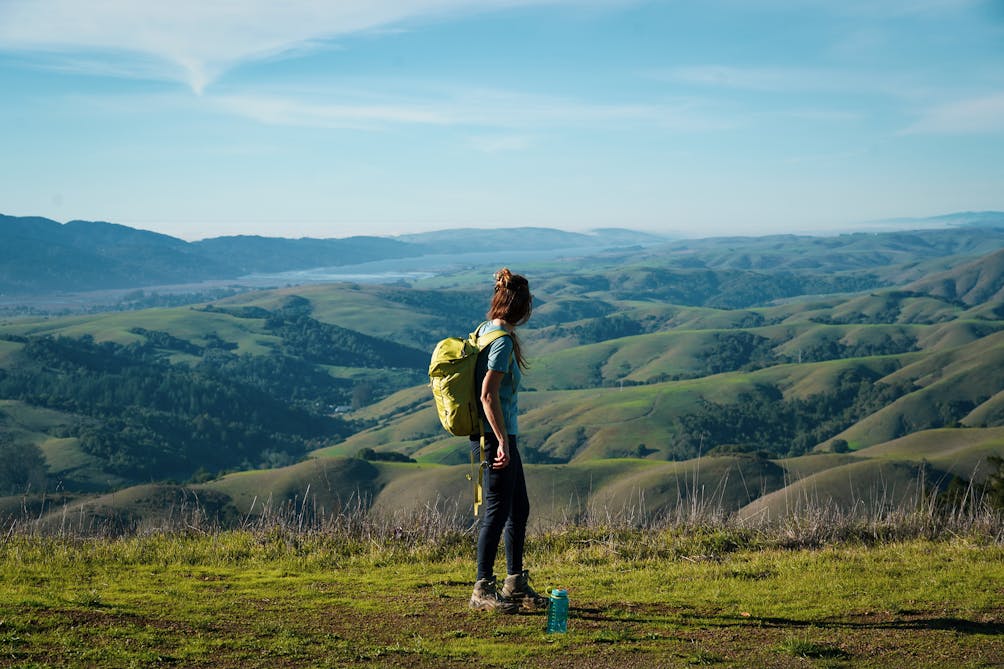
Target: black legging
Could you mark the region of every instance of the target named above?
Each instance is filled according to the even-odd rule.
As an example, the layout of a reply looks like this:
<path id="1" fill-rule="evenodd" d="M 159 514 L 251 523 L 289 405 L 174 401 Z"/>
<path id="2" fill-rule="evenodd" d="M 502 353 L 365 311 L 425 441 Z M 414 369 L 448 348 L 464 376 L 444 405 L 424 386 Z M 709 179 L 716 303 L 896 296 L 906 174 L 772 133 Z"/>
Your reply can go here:
<path id="1" fill-rule="evenodd" d="M 523 555 L 527 522 L 529 514 L 529 502 L 523 469 L 515 435 L 508 435 L 510 463 L 503 469 L 488 469 L 485 474 L 483 515 L 479 532 L 477 552 L 477 579 L 490 578 L 493 574 L 495 560 L 501 538 L 504 534 L 508 575 L 519 574 L 523 571 Z M 486 435 L 485 457 L 490 462 L 494 461 L 498 443 L 493 433 Z M 478 449 L 478 441 L 471 444 Z"/>

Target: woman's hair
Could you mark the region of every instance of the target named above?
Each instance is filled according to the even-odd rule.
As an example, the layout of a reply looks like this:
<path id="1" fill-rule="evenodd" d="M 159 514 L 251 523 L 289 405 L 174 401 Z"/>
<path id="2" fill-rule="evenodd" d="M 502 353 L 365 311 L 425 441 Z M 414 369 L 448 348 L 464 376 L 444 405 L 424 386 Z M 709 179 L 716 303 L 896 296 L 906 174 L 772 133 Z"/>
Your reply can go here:
<path id="1" fill-rule="evenodd" d="M 487 315 L 488 320 L 500 319 L 514 325 L 523 325 L 529 318 L 532 311 L 532 297 L 527 279 L 521 275 L 514 274 L 507 268 L 502 268 L 495 275 L 495 284 L 493 296 Z M 522 353 L 519 340 L 515 333 L 512 333 L 515 357 L 520 368 L 527 369 L 527 363 Z"/>

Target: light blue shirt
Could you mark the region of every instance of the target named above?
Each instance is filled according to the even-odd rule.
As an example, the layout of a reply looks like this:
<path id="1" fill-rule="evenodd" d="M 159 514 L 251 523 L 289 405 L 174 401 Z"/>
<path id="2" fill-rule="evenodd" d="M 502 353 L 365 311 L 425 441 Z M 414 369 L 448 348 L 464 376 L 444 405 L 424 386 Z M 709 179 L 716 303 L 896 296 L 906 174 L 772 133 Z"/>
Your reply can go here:
<path id="1" fill-rule="evenodd" d="M 496 339 L 485 349 L 479 353 L 476 369 L 477 387 L 479 394 L 488 369 L 505 373 L 498 390 L 506 434 L 518 434 L 518 389 L 523 375 L 513 355 L 513 341 L 511 336 L 504 336 Z M 479 336 L 503 328 L 488 322 L 477 329 Z M 491 433 L 492 429 L 481 408 L 484 429 L 486 433 Z"/>

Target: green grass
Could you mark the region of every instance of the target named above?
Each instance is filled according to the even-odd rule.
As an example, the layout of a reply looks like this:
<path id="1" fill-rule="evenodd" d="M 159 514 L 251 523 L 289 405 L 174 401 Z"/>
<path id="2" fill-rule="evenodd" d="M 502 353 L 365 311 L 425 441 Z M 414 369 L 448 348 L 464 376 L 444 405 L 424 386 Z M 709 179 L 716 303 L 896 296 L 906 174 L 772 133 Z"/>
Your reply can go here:
<path id="1" fill-rule="evenodd" d="M 0 365 L 6 364 L 10 357 L 21 349 L 23 345 L 17 342 L 5 341 L 0 341 Z"/>
<path id="2" fill-rule="evenodd" d="M 238 343 L 237 353 L 266 354 L 271 350 L 269 345 L 279 342 L 278 338 L 264 331 L 262 319 L 243 319 L 223 314 L 206 312 L 188 306 L 172 308 L 159 308 L 125 312 L 112 312 L 93 315 L 56 318 L 39 321 L 18 321 L 3 328 L 6 333 L 35 336 L 42 335 L 76 337 L 91 335 L 98 341 L 111 341 L 121 344 L 145 341 L 143 337 L 129 332 L 133 328 L 139 327 L 154 331 L 166 331 L 177 337 L 199 344 L 203 343 L 208 335 L 215 335 L 226 341 Z"/>
<path id="3" fill-rule="evenodd" d="M 814 659 L 849 659 L 850 655 L 839 647 L 822 644 L 809 640 L 809 638 L 802 636 L 794 636 L 787 639 L 779 645 L 778 649 L 782 652 L 789 654 L 795 657 Z"/>
<path id="4" fill-rule="evenodd" d="M 829 504 L 838 504 L 847 508 L 846 500 L 857 500 L 866 508 L 875 510 L 887 508 L 907 509 L 916 507 L 919 500 L 923 500 L 927 493 L 921 488 L 923 481 L 920 475 L 920 463 L 901 460 L 861 460 L 831 467 L 778 487 L 748 504 L 741 512 L 746 518 L 764 514 L 771 518 L 780 518 L 804 508 L 823 507 Z"/>
<path id="5" fill-rule="evenodd" d="M 719 455 L 672 462 L 632 457 L 579 460 L 566 464 L 527 464 L 524 469 L 533 506 L 533 523 L 543 527 L 599 516 L 646 526 L 673 518 L 704 516 L 726 519 L 734 516 L 746 522 L 780 522 L 810 513 L 816 521 L 835 515 L 838 523 L 823 522 L 835 536 L 843 536 L 838 526 L 884 524 L 909 515 L 917 528 L 936 521 L 926 515 L 936 504 L 938 494 L 928 485 L 945 484 L 953 471 L 967 477 L 976 472 L 981 482 L 989 472 L 988 456 L 1001 453 L 999 429 L 941 429 L 892 444 L 888 454 L 879 447 L 846 454 L 821 453 L 772 461 L 741 455 Z M 353 457 L 318 455 L 287 467 L 237 472 L 198 484 L 170 487 L 172 504 L 148 502 L 153 488 L 148 484 L 86 495 L 34 494 L 0 498 L 0 508 L 15 514 L 27 502 L 34 510 L 32 517 L 46 527 L 101 525 L 113 518 L 127 527 L 150 528 L 177 521 L 181 511 L 205 506 L 204 519 L 230 528 L 277 513 L 308 513 L 313 524 L 348 508 L 363 510 L 374 522 L 407 515 L 416 508 L 451 509 L 463 516 L 457 524 L 466 523 L 473 497 L 467 439 L 444 439 L 441 464 L 431 460 L 414 463 L 367 462 Z M 84 480 L 93 466 L 72 439 L 50 439 L 42 445 L 46 456 L 76 480 Z M 945 456 L 936 458 L 921 446 L 937 442 Z M 553 436 L 573 443 L 580 437 L 571 429 Z M 904 451 L 910 443 L 918 445 L 915 453 Z M 95 484 L 106 483 L 105 478 L 93 478 Z M 970 464 L 979 460 L 979 471 Z"/>
<path id="6" fill-rule="evenodd" d="M 14 429 L 42 434 L 53 429 L 64 428 L 72 423 L 74 416 L 57 411 L 31 405 L 16 400 L 0 399 L 0 415 L 8 429 Z"/>
<path id="7" fill-rule="evenodd" d="M 294 666 L 539 667 L 769 666 L 940 667 L 991 666 L 1004 652 L 1000 583 L 1004 582 L 1004 547 L 963 538 L 942 542 L 914 541 L 867 547 L 850 543 L 812 550 L 784 550 L 745 535 L 693 529 L 643 533 L 572 529 L 530 537 L 527 556 L 537 589 L 560 585 L 570 590 L 571 610 L 568 635 L 546 636 L 542 612 L 507 616 L 470 612 L 466 606 L 473 573 L 473 539 L 460 533 L 433 541 L 385 538 L 368 541 L 332 535 L 280 532 L 230 532 L 193 536 L 155 534 L 118 540 L 51 538 L 10 535 L 0 545 L 0 666 L 83 666 L 290 667 Z"/>
<path id="8" fill-rule="evenodd" d="M 224 493 L 242 515 L 250 513 L 256 508 L 261 512 L 265 508 L 270 507 L 274 510 L 290 503 L 306 505 L 328 514 L 340 512 L 343 507 L 350 504 L 360 496 L 371 497 L 375 490 L 375 480 L 379 474 L 380 468 L 365 461 L 353 458 L 334 458 L 310 459 L 287 467 L 237 472 L 200 486 L 195 486 L 195 490 L 207 490 Z"/>
<path id="9" fill-rule="evenodd" d="M 917 432 L 898 439 L 856 451 L 854 455 L 876 459 L 887 458 L 929 462 L 943 471 L 950 472 L 965 479 L 983 480 L 989 472 L 988 457 L 1004 455 L 1004 428 L 994 427 L 990 428 L 943 428 Z"/>

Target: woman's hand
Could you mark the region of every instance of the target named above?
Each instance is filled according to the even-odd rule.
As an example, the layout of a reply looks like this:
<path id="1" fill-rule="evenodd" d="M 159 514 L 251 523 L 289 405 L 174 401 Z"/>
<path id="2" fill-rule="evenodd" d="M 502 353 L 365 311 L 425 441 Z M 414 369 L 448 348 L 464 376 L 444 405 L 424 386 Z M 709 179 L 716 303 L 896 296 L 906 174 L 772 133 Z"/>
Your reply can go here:
<path id="1" fill-rule="evenodd" d="M 493 469 L 502 469 L 509 465 L 509 460 L 508 447 L 506 443 L 502 442 L 499 445 L 496 452 L 496 456 L 492 464 Z"/>

